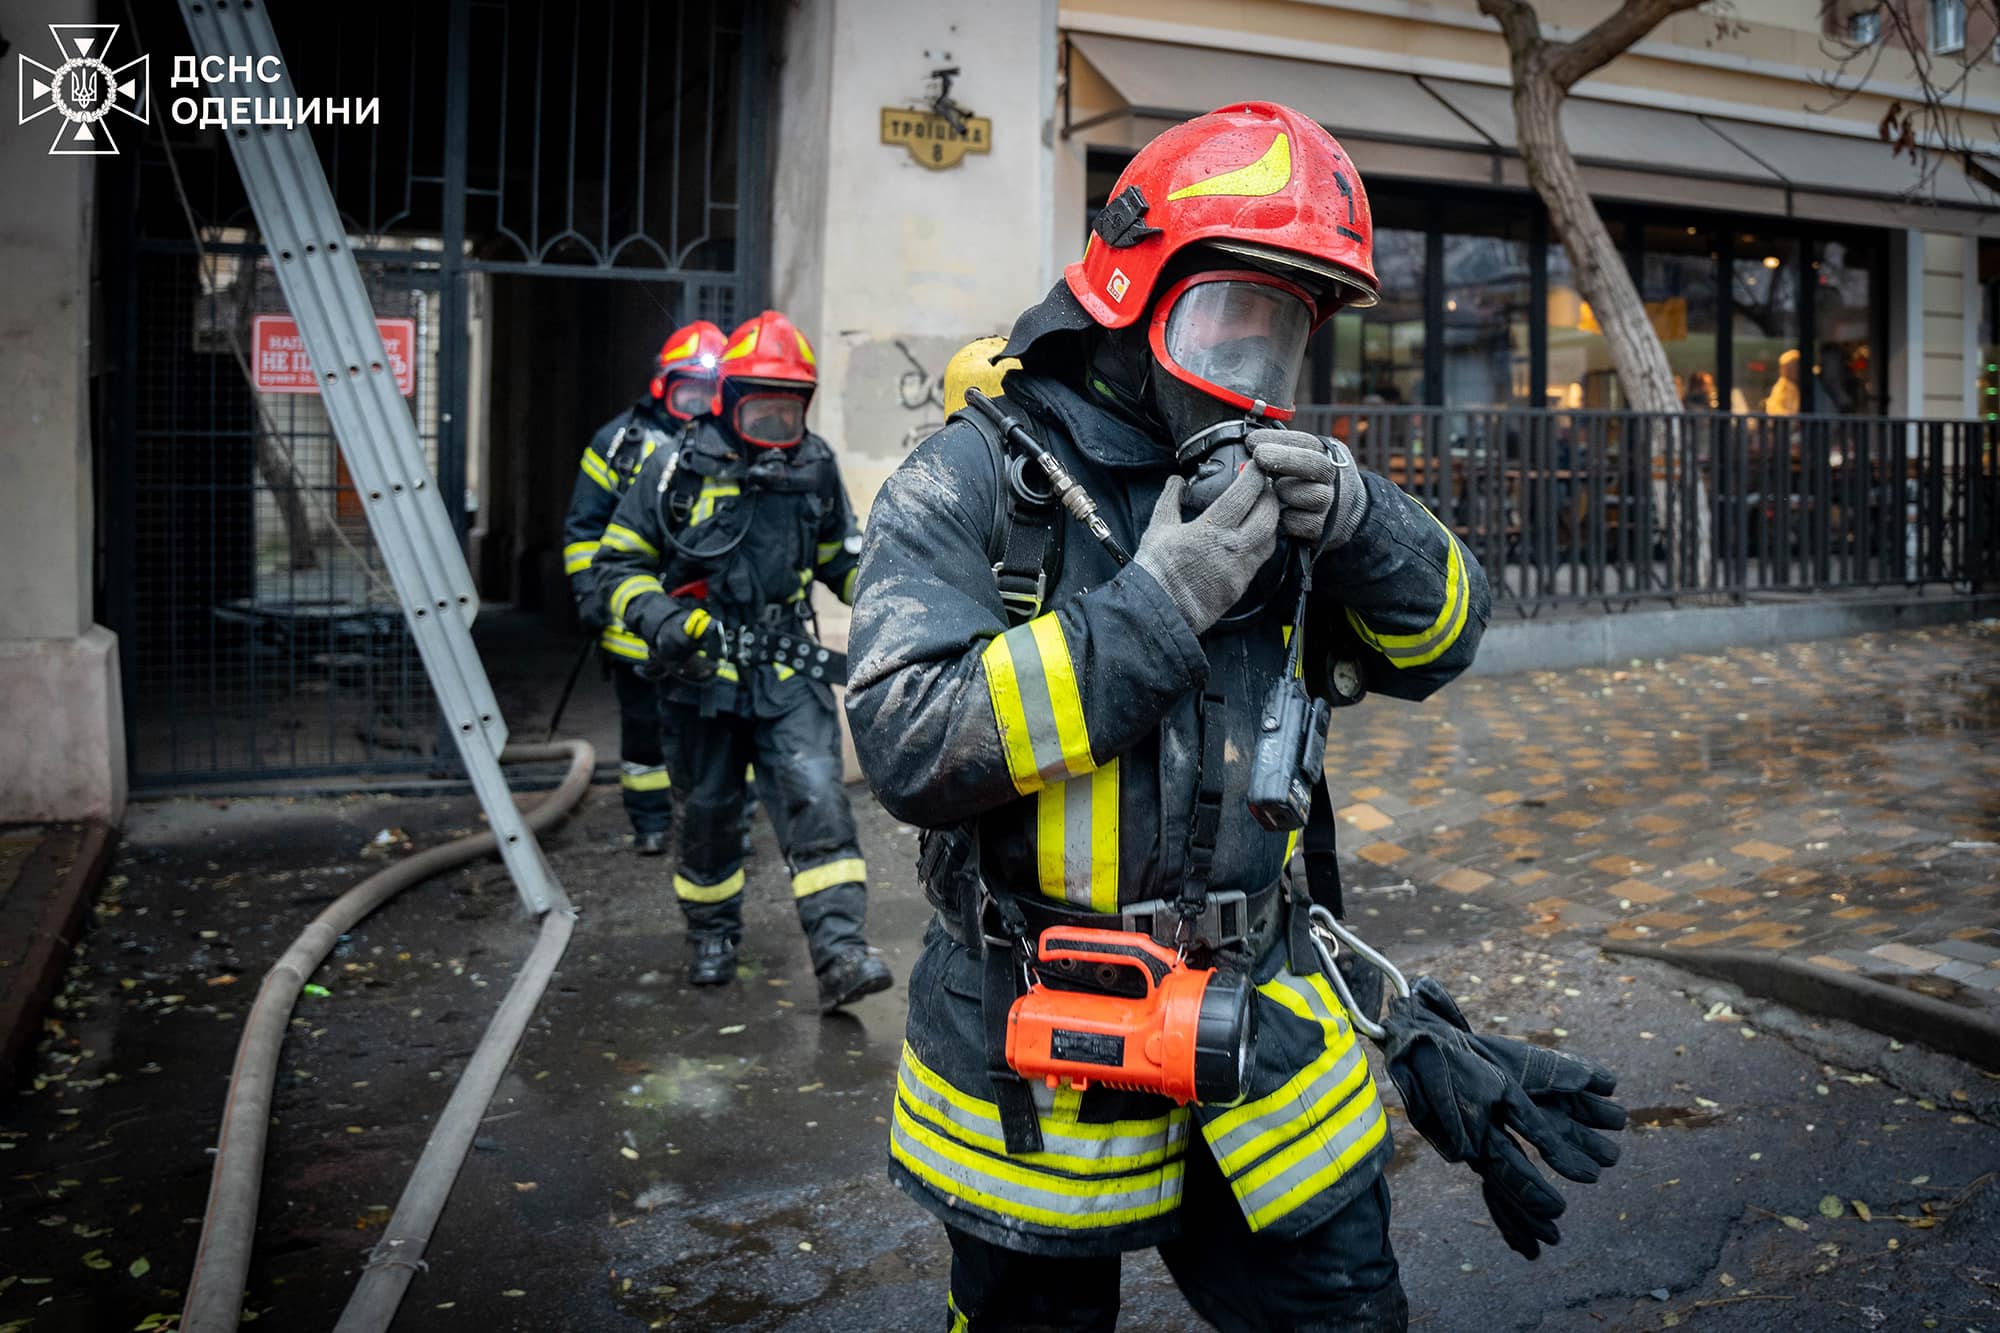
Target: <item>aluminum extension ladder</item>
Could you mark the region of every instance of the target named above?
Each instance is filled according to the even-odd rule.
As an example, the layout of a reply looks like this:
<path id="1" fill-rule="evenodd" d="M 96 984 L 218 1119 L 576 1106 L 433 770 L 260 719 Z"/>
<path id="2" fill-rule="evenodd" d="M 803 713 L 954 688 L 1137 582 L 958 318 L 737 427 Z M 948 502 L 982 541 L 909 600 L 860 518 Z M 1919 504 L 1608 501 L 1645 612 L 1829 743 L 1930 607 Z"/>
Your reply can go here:
<path id="1" fill-rule="evenodd" d="M 442 711 L 521 900 L 536 917 L 566 900 L 532 832 L 514 803 L 498 762 L 508 734 L 470 632 L 479 607 L 468 566 L 421 449 L 411 414 L 398 391 L 367 294 L 309 132 L 305 127 L 256 124 L 223 128 L 286 300 L 302 335 L 342 457 L 364 501 L 364 510 Z M 281 71 L 276 83 L 245 77 L 208 85 L 210 97 L 273 99 L 295 106 L 294 90 L 263 5 L 211 0 L 179 0 L 198 58 L 218 57 L 235 70 L 255 71 L 273 59 Z"/>

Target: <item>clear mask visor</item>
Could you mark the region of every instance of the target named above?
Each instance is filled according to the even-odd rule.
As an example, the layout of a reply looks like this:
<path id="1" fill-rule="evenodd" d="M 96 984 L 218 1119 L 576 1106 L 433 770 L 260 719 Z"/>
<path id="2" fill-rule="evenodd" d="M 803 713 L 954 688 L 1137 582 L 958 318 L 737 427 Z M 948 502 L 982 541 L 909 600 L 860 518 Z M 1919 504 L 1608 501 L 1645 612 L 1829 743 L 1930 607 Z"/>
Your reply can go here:
<path id="1" fill-rule="evenodd" d="M 749 443 L 767 447 L 789 447 L 797 444 L 804 434 L 807 400 L 801 396 L 780 391 L 751 392 L 736 401 L 732 423 L 738 436 Z"/>
<path id="2" fill-rule="evenodd" d="M 1288 288 L 1236 277 L 1196 283 L 1178 295 L 1168 313 L 1160 351 L 1185 380 L 1241 395 L 1245 399 L 1288 411 L 1296 406 L 1297 386 L 1314 317 L 1308 304 Z"/>
<path id="3" fill-rule="evenodd" d="M 665 397 L 667 410 L 674 416 L 685 419 L 700 416 L 708 411 L 712 400 L 713 384 L 710 380 L 689 376 L 673 376 L 668 379 Z"/>

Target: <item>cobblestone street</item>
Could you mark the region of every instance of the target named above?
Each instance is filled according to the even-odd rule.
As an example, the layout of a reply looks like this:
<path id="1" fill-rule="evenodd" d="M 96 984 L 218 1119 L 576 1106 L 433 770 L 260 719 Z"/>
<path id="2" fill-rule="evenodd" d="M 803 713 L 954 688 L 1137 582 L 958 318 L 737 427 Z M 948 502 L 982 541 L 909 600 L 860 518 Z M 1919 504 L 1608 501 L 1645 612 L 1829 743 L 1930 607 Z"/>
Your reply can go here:
<path id="1" fill-rule="evenodd" d="M 1376 697 L 1336 719 L 1328 770 L 1354 865 L 1350 893 L 1363 908 L 1380 896 L 1446 890 L 1432 910 L 1495 910 L 1529 936 L 1648 940 L 1676 950 L 1720 946 L 1786 951 L 1827 970 L 1872 975 L 1948 1000 L 2000 1010 L 2000 624 L 1988 623 L 1629 664 L 1628 668 L 1465 680 L 1418 707 Z"/>

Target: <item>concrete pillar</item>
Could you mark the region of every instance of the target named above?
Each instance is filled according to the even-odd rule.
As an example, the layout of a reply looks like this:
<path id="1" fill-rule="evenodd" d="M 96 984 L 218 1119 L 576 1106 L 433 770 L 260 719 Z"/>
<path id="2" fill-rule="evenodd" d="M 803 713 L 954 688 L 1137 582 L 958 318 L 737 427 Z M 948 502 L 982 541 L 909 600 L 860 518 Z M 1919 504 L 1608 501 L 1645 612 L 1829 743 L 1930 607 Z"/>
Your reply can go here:
<path id="1" fill-rule="evenodd" d="M 0 292 L 0 404 L 0 604 L 0 822 L 120 817 L 126 796 L 125 743 L 115 637 L 92 619 L 94 513 L 88 383 L 94 158 L 48 154 L 55 127 L 50 116 L 22 126 L 10 114 L 0 129 Z M 92 22 L 97 16 L 88 0 L 7 0 L 0 4 L 0 29 L 19 52 L 56 64 L 48 23 Z M 135 151 L 139 127 L 129 122 L 115 127 L 125 151 Z"/>
<path id="2" fill-rule="evenodd" d="M 1039 300 L 1050 280 L 1055 8 L 1053 2 L 1001 5 L 965 0 L 796 0 L 784 10 L 778 132 L 773 148 L 773 298 L 816 343 L 821 378 L 812 423 L 837 449 L 851 497 L 863 512 L 882 481 L 943 414 L 922 395 L 926 380 L 937 381 L 950 354 L 973 337 L 1006 331 L 1019 311 Z M 930 170 L 901 147 L 880 142 L 880 109 L 918 106 L 932 68 L 958 66 L 953 96 L 962 106 L 993 121 L 993 148 L 946 170 Z"/>

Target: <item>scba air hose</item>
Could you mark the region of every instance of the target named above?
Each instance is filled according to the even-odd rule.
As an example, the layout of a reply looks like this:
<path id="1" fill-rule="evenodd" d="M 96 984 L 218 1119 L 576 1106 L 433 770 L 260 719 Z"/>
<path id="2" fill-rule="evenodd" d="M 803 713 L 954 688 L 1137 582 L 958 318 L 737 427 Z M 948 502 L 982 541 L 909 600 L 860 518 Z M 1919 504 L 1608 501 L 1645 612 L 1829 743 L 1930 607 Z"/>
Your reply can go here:
<path id="1" fill-rule="evenodd" d="M 415 884 L 496 851 L 496 835 L 488 831 L 417 853 L 363 881 L 322 911 L 267 973 L 246 1021 L 227 1095 L 203 1227 L 183 1312 L 182 1333 L 234 1333 L 238 1326 L 252 1251 L 276 1074 L 285 1033 L 298 995 L 341 937 L 385 902 Z M 551 883 L 553 906 L 540 918 L 540 936 L 470 1060 L 429 1138 L 392 1217 L 336 1327 L 339 1333 L 372 1333 L 387 1329 L 416 1270 L 478 1125 L 573 932 L 575 913 L 559 886 Z M 596 754 L 585 740 L 564 740 L 509 748 L 499 758 L 505 764 L 568 760 L 561 783 L 525 816 L 526 827 L 538 834 L 573 809 L 590 785 Z"/>

